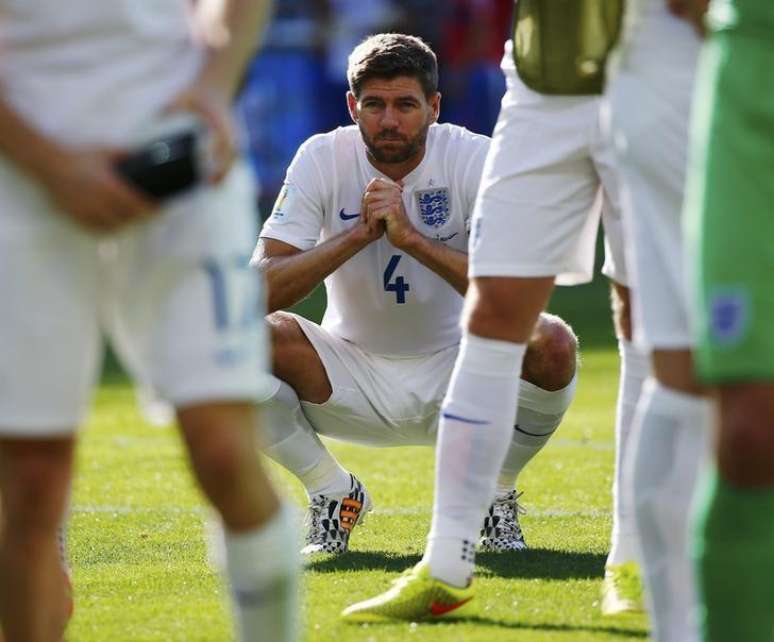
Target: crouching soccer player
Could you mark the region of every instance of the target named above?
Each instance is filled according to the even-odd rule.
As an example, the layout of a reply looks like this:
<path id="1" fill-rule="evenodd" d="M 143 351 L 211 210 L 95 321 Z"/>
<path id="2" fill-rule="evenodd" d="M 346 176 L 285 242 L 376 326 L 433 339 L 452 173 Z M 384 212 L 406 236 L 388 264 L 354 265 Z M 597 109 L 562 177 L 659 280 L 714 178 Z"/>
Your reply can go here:
<path id="1" fill-rule="evenodd" d="M 461 343 L 458 322 L 467 285 L 467 240 L 471 213 L 490 140 L 457 126 L 436 124 L 440 106 L 435 55 L 420 39 L 406 35 L 382 34 L 368 38 L 350 54 L 348 107 L 355 124 L 310 139 L 298 150 L 272 214 L 264 226 L 253 262 L 265 272 L 269 286 L 269 310 L 285 309 L 311 292 L 324 278 L 329 303 L 321 326 L 289 313 L 275 312 L 268 317 L 272 331 L 276 388 L 271 405 L 274 429 L 265 452 L 302 480 L 310 499 L 306 553 L 346 551 L 351 532 L 371 505 L 368 492 L 352 473 L 342 468 L 322 444 L 319 435 L 376 446 L 434 444 L 441 405 Z M 481 530 L 481 548 L 493 551 L 525 549 L 514 487 L 518 474 L 546 443 L 559 424 L 574 394 L 577 342 L 570 328 L 558 317 L 543 314 L 529 342 L 518 406 L 518 421 L 511 423 L 507 451 L 497 482 L 497 494 L 483 522 L 476 520 L 475 531 Z M 490 445 L 481 443 L 459 454 L 458 467 Z M 481 363 L 479 386 L 487 385 L 489 364 Z M 475 537 L 466 544 L 472 558 Z"/>

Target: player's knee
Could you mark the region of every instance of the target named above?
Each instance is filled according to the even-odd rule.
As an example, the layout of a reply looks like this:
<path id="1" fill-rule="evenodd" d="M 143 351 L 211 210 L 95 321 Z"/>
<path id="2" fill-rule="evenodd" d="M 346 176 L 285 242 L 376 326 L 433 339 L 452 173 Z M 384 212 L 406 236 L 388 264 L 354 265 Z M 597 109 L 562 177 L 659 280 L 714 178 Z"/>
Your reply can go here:
<path id="1" fill-rule="evenodd" d="M 69 466 L 64 466 L 59 458 L 52 458 L 46 453 L 38 453 L 31 451 L 15 458 L 4 481 L 4 499 L 3 514 L 9 526 L 27 532 L 31 530 L 54 531 L 60 524 L 65 507 L 67 492 L 70 483 Z"/>
<path id="2" fill-rule="evenodd" d="M 266 319 L 270 332 L 272 348 L 272 369 L 274 374 L 285 381 L 292 377 L 292 372 L 295 366 L 304 363 L 304 353 L 308 342 L 297 322 L 292 315 L 282 312 L 275 312 L 268 315 Z"/>
<path id="3" fill-rule="evenodd" d="M 544 313 L 540 317 L 528 344 L 523 366 L 522 377 L 542 389 L 552 391 L 559 390 L 569 385 L 575 374 L 577 363 L 577 338 L 569 325 L 557 316 Z"/>
<path id="4" fill-rule="evenodd" d="M 232 480 L 239 479 L 244 461 L 249 454 L 244 452 L 245 446 L 233 430 L 221 429 L 216 425 L 212 425 L 208 430 L 197 431 L 196 436 L 188 438 L 188 446 L 195 475 L 207 494 L 211 496 L 218 495 L 218 487 L 232 487 Z"/>
<path id="5" fill-rule="evenodd" d="M 742 392 L 739 396 L 725 396 L 723 400 L 722 423 L 719 440 L 719 454 L 721 466 L 731 479 L 746 483 L 771 483 L 774 479 L 771 462 L 774 458 L 774 432 L 771 428 L 773 410 L 771 401 L 761 395 Z"/>

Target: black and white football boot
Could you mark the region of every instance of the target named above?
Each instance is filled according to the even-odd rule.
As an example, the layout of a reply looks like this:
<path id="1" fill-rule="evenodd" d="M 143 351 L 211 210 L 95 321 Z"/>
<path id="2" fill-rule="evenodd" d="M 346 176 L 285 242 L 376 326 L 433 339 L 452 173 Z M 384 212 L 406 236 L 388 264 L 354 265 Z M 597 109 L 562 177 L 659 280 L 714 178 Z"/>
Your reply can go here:
<path id="1" fill-rule="evenodd" d="M 525 541 L 519 521 L 519 515 L 527 512 L 517 501 L 522 494 L 514 490 L 507 494 L 496 497 L 484 519 L 479 546 L 480 551 L 495 552 L 516 551 L 528 549 Z"/>
<path id="2" fill-rule="evenodd" d="M 351 532 L 356 525 L 363 523 L 366 513 L 373 509 L 368 492 L 357 478 L 350 474 L 350 491 L 344 495 L 316 495 L 311 497 L 305 519 L 306 535 L 305 540 L 306 544 L 301 552 L 303 556 L 316 553 L 328 553 L 341 554 L 347 550 Z"/>

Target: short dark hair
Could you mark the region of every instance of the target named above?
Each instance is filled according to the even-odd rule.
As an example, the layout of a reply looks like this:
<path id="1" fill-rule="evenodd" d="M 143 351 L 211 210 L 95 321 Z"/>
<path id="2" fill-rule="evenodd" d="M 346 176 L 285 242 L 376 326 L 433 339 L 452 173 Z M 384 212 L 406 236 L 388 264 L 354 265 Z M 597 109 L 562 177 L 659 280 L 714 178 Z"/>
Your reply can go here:
<path id="1" fill-rule="evenodd" d="M 438 69 L 436 56 L 430 47 L 419 37 L 396 33 L 383 33 L 369 36 L 354 49 L 348 59 L 347 79 L 351 90 L 355 97 L 358 98 L 364 83 L 374 78 L 392 79 L 399 76 L 407 76 L 417 78 L 427 98 L 438 91 Z"/>

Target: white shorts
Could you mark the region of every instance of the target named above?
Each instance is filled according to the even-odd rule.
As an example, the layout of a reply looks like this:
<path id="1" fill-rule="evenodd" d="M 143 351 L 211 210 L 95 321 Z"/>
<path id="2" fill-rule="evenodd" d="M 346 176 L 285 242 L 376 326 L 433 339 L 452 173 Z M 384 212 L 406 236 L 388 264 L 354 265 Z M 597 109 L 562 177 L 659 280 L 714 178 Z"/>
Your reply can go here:
<path id="1" fill-rule="evenodd" d="M 624 286 L 628 283 L 624 259 L 618 186 L 612 147 L 600 127 L 600 99 L 596 97 L 572 97 L 544 95 L 529 89 L 519 78 L 509 58 L 511 48 L 507 46 L 503 65 L 507 86 L 491 147 L 487 157 L 473 215 L 469 275 L 520 277 L 556 276 L 558 285 L 571 285 L 591 281 L 597 234 L 601 215 L 606 234 L 606 259 L 604 273 Z"/>
<path id="2" fill-rule="evenodd" d="M 235 168 L 219 188 L 203 188 L 175 201 L 150 221 L 132 226 L 110 237 L 95 237 L 53 210 L 45 194 L 32 182 L 0 158 L 0 299 L 4 308 L 0 318 L 0 434 L 28 436 L 67 435 L 83 420 L 101 364 L 104 337 L 109 338 L 131 373 L 177 407 L 208 400 L 255 399 L 267 395 L 267 341 L 261 314 L 259 281 L 247 265 L 257 233 L 253 202 L 254 188 L 246 167 Z"/>
<path id="3" fill-rule="evenodd" d="M 662 2 L 644 20 L 642 27 L 659 34 L 658 40 L 634 40 L 631 50 L 623 48 L 615 73 L 608 84 L 607 95 L 611 105 L 612 122 L 622 179 L 622 197 L 626 230 L 626 246 L 633 290 L 632 302 L 635 339 L 645 349 L 685 349 L 693 344 L 689 329 L 681 215 L 687 156 L 688 127 L 694 75 L 700 42 L 689 24 L 670 15 Z M 648 45 L 659 48 L 660 61 L 642 50 Z"/>
<path id="4" fill-rule="evenodd" d="M 293 315 L 320 357 L 332 387 L 332 395 L 326 402 L 319 404 L 301 401 L 304 414 L 318 433 L 331 438 L 373 446 L 433 445 L 436 440 L 440 407 L 446 392 L 458 350 L 456 345 L 432 354 L 416 356 L 387 356 L 368 353 L 353 344 L 331 334 L 315 323 L 301 317 Z M 529 417 L 529 425 L 537 429 L 540 435 L 549 434 L 558 426 L 574 395 L 575 380 L 560 391 L 545 391 L 522 379 L 520 390 L 518 420 L 526 413 Z"/>

